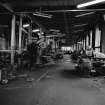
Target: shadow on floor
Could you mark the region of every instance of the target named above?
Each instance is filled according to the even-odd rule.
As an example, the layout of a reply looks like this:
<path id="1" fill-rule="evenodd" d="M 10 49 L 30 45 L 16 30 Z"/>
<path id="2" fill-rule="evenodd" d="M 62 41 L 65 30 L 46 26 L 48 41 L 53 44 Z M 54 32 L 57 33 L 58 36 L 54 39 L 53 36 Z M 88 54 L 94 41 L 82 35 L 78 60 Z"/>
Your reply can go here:
<path id="1" fill-rule="evenodd" d="M 61 76 L 65 78 L 76 79 L 80 78 L 80 76 L 77 72 L 77 71 L 73 69 L 74 70 L 67 70 L 65 69 L 61 71 Z"/>
<path id="2" fill-rule="evenodd" d="M 63 69 L 60 73 L 60 75 L 64 78 L 73 79 L 86 78 L 88 75 L 87 76 L 82 74 L 78 72 L 74 69 L 72 70 L 73 69 L 67 70 L 69 69 Z M 94 74 L 90 73 L 90 77 L 94 77 L 105 76 L 105 73 L 102 73 L 102 70 L 100 73 L 99 71 L 95 73 Z"/>

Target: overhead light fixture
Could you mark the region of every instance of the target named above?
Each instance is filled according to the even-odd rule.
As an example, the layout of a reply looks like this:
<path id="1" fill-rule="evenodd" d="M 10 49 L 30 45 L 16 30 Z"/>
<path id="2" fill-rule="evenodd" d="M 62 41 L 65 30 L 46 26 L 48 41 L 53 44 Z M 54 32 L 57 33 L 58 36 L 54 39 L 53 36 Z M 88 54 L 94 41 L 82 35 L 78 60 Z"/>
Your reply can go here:
<path id="1" fill-rule="evenodd" d="M 101 3 L 105 2 L 105 0 L 95 0 L 81 4 L 77 5 L 77 8 L 81 8 L 93 5 L 100 3 Z"/>
<path id="2" fill-rule="evenodd" d="M 35 12 L 34 14 L 33 12 L 33 15 L 42 17 L 47 18 L 52 18 L 52 15 L 39 12 Z"/>
<path id="3" fill-rule="evenodd" d="M 87 12 L 89 13 L 79 14 L 81 15 L 77 15 L 74 17 L 80 17 L 90 15 L 95 13 L 93 12 Z"/>
<path id="4" fill-rule="evenodd" d="M 74 25 L 74 27 L 79 27 L 89 25 L 87 24 L 77 24 L 79 25 Z"/>
<path id="5" fill-rule="evenodd" d="M 26 28 L 30 26 L 29 24 L 24 24 L 23 27 Z"/>
<path id="6" fill-rule="evenodd" d="M 36 33 L 34 32 L 39 32 L 41 30 L 39 29 L 35 29 L 31 31 L 33 32 Z"/>

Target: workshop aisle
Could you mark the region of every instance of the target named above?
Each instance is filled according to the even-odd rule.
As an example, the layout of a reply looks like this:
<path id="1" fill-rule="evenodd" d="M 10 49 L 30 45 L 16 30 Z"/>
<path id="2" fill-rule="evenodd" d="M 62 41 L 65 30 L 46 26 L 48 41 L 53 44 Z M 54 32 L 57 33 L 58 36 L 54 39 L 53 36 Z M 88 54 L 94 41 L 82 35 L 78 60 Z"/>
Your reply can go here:
<path id="1" fill-rule="evenodd" d="M 99 82 L 100 81 L 95 80 L 95 78 L 79 78 L 75 72 L 75 67 L 73 63 L 69 61 L 69 63 L 64 62 L 51 66 L 47 67 L 46 70 L 47 74 L 43 76 L 44 77 L 40 79 L 36 82 L 34 82 L 31 88 L 26 88 L 10 90 L 0 90 L 0 104 L 3 105 L 105 105 L 105 90 Z M 66 62 L 66 57 L 68 62 L 68 58 L 69 57 L 65 56 L 64 59 Z M 104 79 L 103 80 L 104 82 Z"/>
<path id="2" fill-rule="evenodd" d="M 71 62 L 70 55 L 68 53 L 66 56 L 65 54 L 63 59 L 64 63 L 70 63 Z"/>

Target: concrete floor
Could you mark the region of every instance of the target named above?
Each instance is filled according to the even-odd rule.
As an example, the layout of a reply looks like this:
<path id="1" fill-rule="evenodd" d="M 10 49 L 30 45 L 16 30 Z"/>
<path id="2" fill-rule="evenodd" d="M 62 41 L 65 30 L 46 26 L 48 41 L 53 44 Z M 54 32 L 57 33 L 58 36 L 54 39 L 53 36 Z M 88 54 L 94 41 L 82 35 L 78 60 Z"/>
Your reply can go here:
<path id="1" fill-rule="evenodd" d="M 47 75 L 43 75 L 36 79 L 36 81 L 32 82 L 32 83 L 31 87 L 27 87 L 27 88 L 24 87 L 20 88 L 6 89 L 0 88 L 0 105 L 105 105 L 105 79 L 101 77 L 99 78 L 94 77 L 90 78 L 83 78 L 78 77 L 75 73 L 75 69 L 74 64 L 70 61 L 69 56 L 65 56 L 64 58 L 64 62 L 51 66 L 47 67 L 44 73 Z"/>

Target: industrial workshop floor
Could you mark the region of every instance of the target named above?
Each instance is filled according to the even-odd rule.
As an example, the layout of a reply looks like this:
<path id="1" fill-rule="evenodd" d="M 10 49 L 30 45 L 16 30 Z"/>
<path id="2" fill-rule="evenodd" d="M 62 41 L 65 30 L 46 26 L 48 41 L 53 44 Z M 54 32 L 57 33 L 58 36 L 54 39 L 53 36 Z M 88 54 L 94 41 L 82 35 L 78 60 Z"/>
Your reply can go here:
<path id="1" fill-rule="evenodd" d="M 16 80 L 21 82 L 21 83 L 17 82 L 17 84 L 13 81 L 15 85 L 11 85 L 3 88 L 2 86 L 0 89 L 0 105 L 105 105 L 105 78 L 103 77 L 92 77 L 90 78 L 80 77 L 75 74 L 75 69 L 74 65 L 70 60 L 70 59 L 69 55 L 66 55 L 62 63 L 54 64 L 53 64 L 49 66 L 41 68 L 42 70 L 31 72 L 33 75 L 31 76 L 35 79 L 31 82 L 30 82 L 26 85 L 19 85 L 23 83 L 20 81 L 22 80 Z M 16 88 L 15 86 L 16 84 Z"/>

